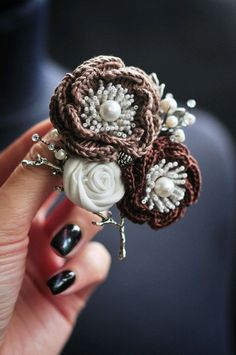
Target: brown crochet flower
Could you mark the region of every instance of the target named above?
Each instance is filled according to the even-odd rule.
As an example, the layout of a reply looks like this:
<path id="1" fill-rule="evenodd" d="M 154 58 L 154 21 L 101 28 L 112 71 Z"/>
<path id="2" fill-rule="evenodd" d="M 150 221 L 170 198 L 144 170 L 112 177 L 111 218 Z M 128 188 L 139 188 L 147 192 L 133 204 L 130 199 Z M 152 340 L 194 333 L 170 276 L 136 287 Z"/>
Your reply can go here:
<path id="1" fill-rule="evenodd" d="M 160 121 L 158 111 L 160 98 L 157 88 L 145 72 L 137 68 L 125 66 L 120 58 L 109 56 L 99 56 L 85 62 L 74 70 L 72 74 L 67 74 L 56 89 L 50 104 L 50 116 L 52 123 L 62 136 L 66 147 L 69 153 L 94 161 L 112 161 L 117 160 L 119 152 L 126 152 L 134 158 L 142 157 L 149 149 L 159 133 Z"/>
<path id="2" fill-rule="evenodd" d="M 152 228 L 157 229 L 167 226 L 184 215 L 186 207 L 196 202 L 199 194 L 201 179 L 200 172 L 196 160 L 190 155 L 188 150 L 184 145 L 170 141 L 168 137 L 161 137 L 154 142 L 153 146 L 146 155 L 139 159 L 137 159 L 133 165 L 127 166 L 122 169 L 122 176 L 126 191 L 124 197 L 116 204 L 125 217 L 138 224 L 148 223 Z"/>

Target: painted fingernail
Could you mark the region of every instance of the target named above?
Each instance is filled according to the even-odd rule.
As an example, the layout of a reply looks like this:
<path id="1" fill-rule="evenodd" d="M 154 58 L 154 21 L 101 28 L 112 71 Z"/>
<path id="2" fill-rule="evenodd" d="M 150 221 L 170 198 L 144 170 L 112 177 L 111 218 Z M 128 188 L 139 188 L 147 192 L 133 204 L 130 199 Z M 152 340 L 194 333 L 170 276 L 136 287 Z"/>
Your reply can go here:
<path id="1" fill-rule="evenodd" d="M 74 283 L 76 276 L 74 272 L 69 270 L 65 270 L 55 275 L 48 280 L 46 284 L 47 284 L 53 295 L 59 294 L 67 289 Z"/>
<path id="2" fill-rule="evenodd" d="M 64 256 L 65 256 L 71 252 L 73 248 L 77 245 L 80 240 L 82 235 L 81 230 L 79 226 L 75 224 L 68 224 L 60 230 L 52 240 L 51 245 L 59 255 Z"/>

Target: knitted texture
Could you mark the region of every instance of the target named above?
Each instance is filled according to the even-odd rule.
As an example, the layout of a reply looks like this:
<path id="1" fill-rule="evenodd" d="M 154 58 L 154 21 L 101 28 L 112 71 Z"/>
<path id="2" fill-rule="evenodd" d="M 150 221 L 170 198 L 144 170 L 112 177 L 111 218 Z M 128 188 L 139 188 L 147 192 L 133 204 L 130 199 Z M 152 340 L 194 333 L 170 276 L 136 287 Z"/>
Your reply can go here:
<path id="1" fill-rule="evenodd" d="M 52 124 L 59 132 L 62 136 L 65 146 L 68 152 L 73 155 L 77 155 L 92 161 L 116 161 L 119 153 L 124 152 L 130 155 L 134 158 L 139 158 L 145 155 L 158 135 L 160 127 L 160 120 L 158 113 L 160 99 L 159 92 L 147 74 L 140 69 L 133 67 L 126 67 L 124 63 L 119 58 L 110 56 L 99 56 L 85 62 L 74 70 L 71 74 L 67 74 L 56 89 L 50 104 L 50 116 Z M 83 107 L 82 102 L 88 94 L 90 87 L 96 92 L 99 84 L 99 79 L 106 83 L 112 82 L 115 85 L 120 84 L 123 88 L 127 88 L 128 92 L 134 95 L 134 104 L 138 106 L 135 118 L 135 126 L 131 135 L 126 138 L 121 138 L 105 132 L 101 132 L 97 133 L 84 127 L 81 120 L 81 115 L 83 111 Z"/>
<path id="2" fill-rule="evenodd" d="M 122 176 L 126 191 L 124 197 L 117 204 L 117 206 L 123 215 L 135 223 L 143 224 L 147 223 L 154 229 L 158 229 L 167 226 L 184 215 L 186 207 L 196 202 L 199 195 L 201 181 L 201 177 L 197 162 L 190 154 L 188 150 L 184 145 L 170 141 L 168 137 L 161 137 L 153 142 L 153 145 L 146 155 L 141 158 L 136 160 L 134 165 L 127 166 L 122 168 Z M 166 159 L 167 162 L 172 162 L 176 161 L 179 165 L 183 165 L 187 174 L 184 199 L 181 201 L 179 206 L 167 213 L 160 213 L 157 209 L 149 210 L 148 206 L 142 203 L 143 196 L 145 195 L 146 181 L 146 176 L 151 167 L 159 163 L 162 159 Z"/>

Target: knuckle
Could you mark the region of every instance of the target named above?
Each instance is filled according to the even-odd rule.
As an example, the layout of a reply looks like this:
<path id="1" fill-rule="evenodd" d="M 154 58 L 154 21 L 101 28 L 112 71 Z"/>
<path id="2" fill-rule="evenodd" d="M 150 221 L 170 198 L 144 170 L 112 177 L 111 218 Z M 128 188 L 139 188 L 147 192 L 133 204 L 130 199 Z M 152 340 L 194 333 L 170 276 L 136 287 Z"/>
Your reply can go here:
<path id="1" fill-rule="evenodd" d="M 15 256 L 15 262 L 16 260 L 16 255 L 21 255 L 26 256 L 29 240 L 28 236 L 23 236 L 7 235 L 7 238 L 6 235 L 1 233 L 2 235 L 0 246 L 0 259 L 1 261 L 4 257 L 10 259 L 13 255 L 13 261 Z"/>
<path id="2" fill-rule="evenodd" d="M 0 188 L 0 193 L 0 245 L 6 239 L 9 243 L 15 240 L 17 240 L 20 238 L 16 236 L 23 235 L 27 232 L 28 225 L 25 222 L 25 214 L 24 210 L 15 207 L 16 203 L 15 200 L 16 196 L 11 194 L 8 189 L 4 188 Z"/>

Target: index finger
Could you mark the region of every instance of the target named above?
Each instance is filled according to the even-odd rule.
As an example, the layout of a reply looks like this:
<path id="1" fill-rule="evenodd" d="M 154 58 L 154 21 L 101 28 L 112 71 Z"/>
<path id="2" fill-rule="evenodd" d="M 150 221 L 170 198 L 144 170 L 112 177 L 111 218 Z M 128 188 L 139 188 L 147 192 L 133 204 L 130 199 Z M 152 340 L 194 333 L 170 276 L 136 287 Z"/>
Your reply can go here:
<path id="1" fill-rule="evenodd" d="M 21 164 L 17 166 L 17 167 L 1 187 L 0 192 L 0 224 L 4 236 L 4 228 L 8 230 L 6 236 L 7 242 L 11 238 L 18 240 L 29 231 L 32 220 L 40 207 L 45 200 L 53 190 L 56 185 L 60 185 L 61 181 L 61 177 L 52 175 L 51 171 L 49 168 L 41 166 L 36 168 L 34 167 L 26 167 Z M 37 154 L 39 154 L 49 160 L 52 160 L 52 155 L 44 144 L 39 142 L 32 146 L 30 151 L 26 156 L 26 160 L 34 160 Z M 47 136 L 43 139 L 48 140 Z"/>
<path id="2" fill-rule="evenodd" d="M 27 153 L 31 147 L 33 143 L 31 139 L 32 135 L 37 132 L 41 136 L 45 135 L 47 131 L 49 131 L 52 127 L 51 122 L 47 119 L 35 125 L 28 130 L 12 143 L 0 153 L 0 173 L 1 171 L 0 180 L 0 187 L 24 157 Z"/>

